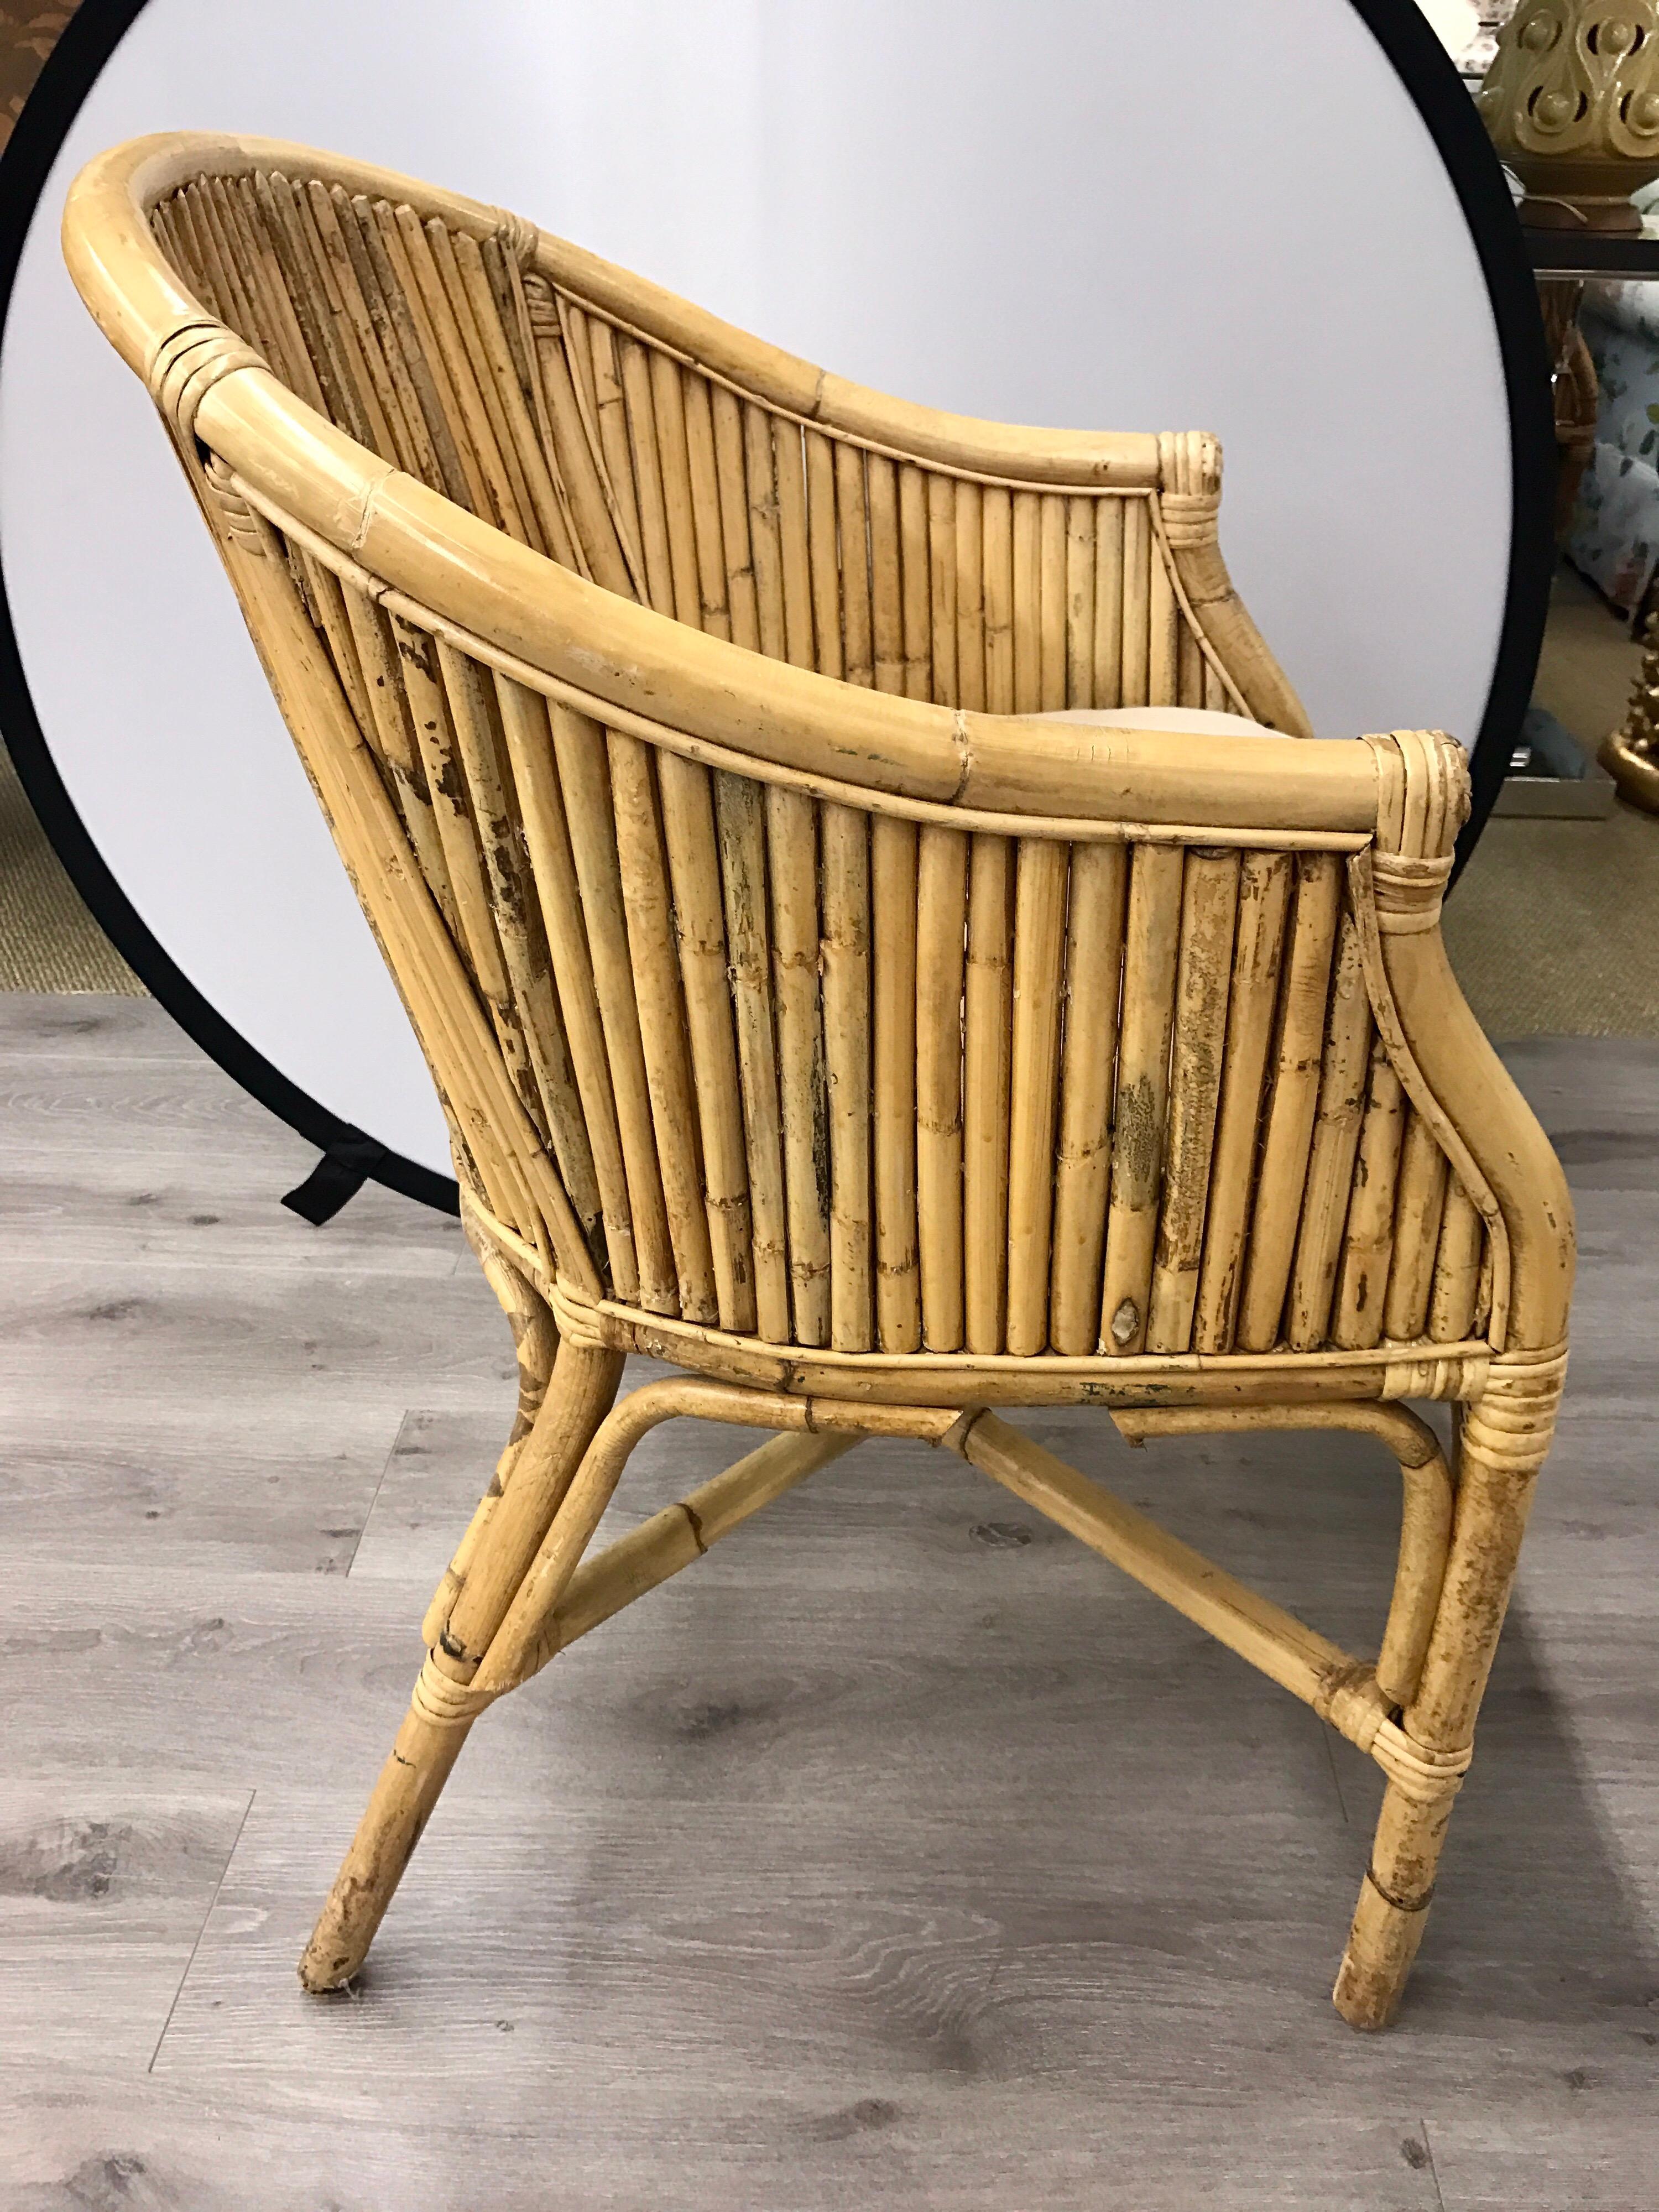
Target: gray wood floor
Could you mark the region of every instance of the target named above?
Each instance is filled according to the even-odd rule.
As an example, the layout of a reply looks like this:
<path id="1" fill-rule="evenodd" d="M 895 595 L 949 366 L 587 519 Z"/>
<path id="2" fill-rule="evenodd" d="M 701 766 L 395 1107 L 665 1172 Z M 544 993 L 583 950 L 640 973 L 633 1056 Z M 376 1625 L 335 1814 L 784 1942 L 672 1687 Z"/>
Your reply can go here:
<path id="1" fill-rule="evenodd" d="M 424 1602 L 492 1461 L 513 1401 L 506 1329 L 453 1224 L 372 1188 L 319 1233 L 276 1206 L 309 1157 L 142 1000 L 0 998 L 0 1543 L 14 1603 L 0 1630 L 0 2203 L 9 2212 L 337 2212 L 837 2208 L 1363 2208 L 1364 2212 L 1648 2212 L 1659 2204 L 1659 1532 L 1654 1463 L 1659 1271 L 1659 1044 L 1528 1042 L 1512 1056 L 1574 1179 L 1583 1255 L 1570 1397 L 1407 2012 L 1388 2038 L 1353 2036 L 1327 2002 L 1379 1793 L 1376 1771 L 1281 1693 L 961 1465 L 911 1446 L 868 1447 L 836 1464 L 663 1592 L 586 1640 L 477 1730 L 355 1996 L 303 1999 L 293 1963 L 407 1698 Z M 1170 1443 L 1132 1455 L 1098 1418 L 1060 1414 L 1031 1427 L 1334 1635 L 1364 1644 L 1378 1626 L 1397 1510 L 1387 1462 L 1364 1440 Z M 638 1455 L 615 1516 L 629 1522 L 733 1457 L 747 1439 L 674 1426 Z"/>

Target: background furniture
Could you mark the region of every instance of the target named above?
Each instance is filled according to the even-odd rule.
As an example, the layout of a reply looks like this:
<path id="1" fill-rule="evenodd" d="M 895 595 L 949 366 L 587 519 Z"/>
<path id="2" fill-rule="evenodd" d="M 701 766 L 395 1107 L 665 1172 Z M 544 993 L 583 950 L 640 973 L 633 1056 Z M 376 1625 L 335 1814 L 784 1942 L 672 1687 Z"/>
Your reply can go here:
<path id="1" fill-rule="evenodd" d="M 1456 992 L 1438 936 L 1439 903 L 1468 794 L 1462 752 L 1439 735 L 1313 740 L 1299 703 L 1234 592 L 1217 544 L 1220 453 L 1201 433 L 1103 435 L 1009 429 L 891 401 L 773 349 L 503 212 L 291 145 L 176 135 L 115 149 L 76 182 L 64 227 L 75 281 L 165 418 L 444 1102 L 468 1231 L 519 1343 L 520 1421 L 422 1626 L 428 1650 L 406 1718 L 301 1967 L 319 1991 L 355 1974 L 474 1720 L 583 1634 L 862 1435 L 908 1436 L 956 1450 L 1218 1636 L 1377 1759 L 1389 1786 L 1334 1999 L 1355 2026 L 1387 2024 L 1416 1950 L 1562 1382 L 1571 1214 L 1555 1157 Z M 1376 1663 L 1345 1652 L 1063 1465 L 993 1409 L 1080 1401 L 1108 1407 L 1130 1437 L 1224 1428 L 1363 1427 L 1395 1454 L 1404 1485 L 1399 1574 Z M 593 1560 L 583 1557 L 637 1441 L 677 1413 L 782 1433 Z M 686 1371 L 611 1406 L 626 1352 L 649 1352 Z M 1456 1486 L 1432 1431 L 1398 1401 L 1459 1403 Z"/>

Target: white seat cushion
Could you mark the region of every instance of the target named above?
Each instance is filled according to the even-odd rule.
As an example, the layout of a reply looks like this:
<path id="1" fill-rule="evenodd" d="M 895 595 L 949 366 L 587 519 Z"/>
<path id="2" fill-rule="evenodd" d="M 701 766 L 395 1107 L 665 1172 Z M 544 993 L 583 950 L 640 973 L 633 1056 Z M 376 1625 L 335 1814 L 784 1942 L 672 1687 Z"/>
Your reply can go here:
<path id="1" fill-rule="evenodd" d="M 1175 732 L 1240 736 L 1282 734 L 1248 718 L 1217 710 L 1168 706 L 1051 711 L 1029 719 L 1100 726 L 1168 730 Z"/>

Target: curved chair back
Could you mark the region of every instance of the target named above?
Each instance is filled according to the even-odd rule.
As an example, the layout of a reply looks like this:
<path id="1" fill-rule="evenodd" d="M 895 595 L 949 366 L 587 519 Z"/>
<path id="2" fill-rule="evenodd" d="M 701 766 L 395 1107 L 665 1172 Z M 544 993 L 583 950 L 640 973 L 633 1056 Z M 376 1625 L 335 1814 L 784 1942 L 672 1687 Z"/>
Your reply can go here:
<path id="1" fill-rule="evenodd" d="M 1376 1011 L 1386 982 L 1365 873 L 1395 786 L 1394 842 L 1434 908 L 1463 803 L 1461 756 L 1443 741 L 1297 742 L 1033 721 L 1060 710 L 1208 707 L 1304 733 L 1303 714 L 1231 589 L 1215 542 L 1220 456 L 1208 437 L 1015 431 L 905 408 L 766 347 L 514 217 L 295 148 L 170 139 L 117 150 L 77 185 L 66 229 L 83 290 L 166 411 L 447 1104 L 462 1183 L 495 1244 L 580 1331 L 580 1308 L 613 1304 L 678 1358 L 708 1332 L 779 1348 L 1075 1361 L 1371 1352 L 1383 1341 L 1465 1349 L 1506 1320 L 1509 1231 L 1486 1176 Z"/>

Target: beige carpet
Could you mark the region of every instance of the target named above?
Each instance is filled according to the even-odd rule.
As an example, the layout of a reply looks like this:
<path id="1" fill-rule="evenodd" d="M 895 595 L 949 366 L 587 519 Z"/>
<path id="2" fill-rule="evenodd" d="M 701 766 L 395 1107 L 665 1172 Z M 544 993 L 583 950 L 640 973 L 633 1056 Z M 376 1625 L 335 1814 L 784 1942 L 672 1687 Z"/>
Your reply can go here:
<path id="1" fill-rule="evenodd" d="M 64 870 L 33 811 L 9 755 L 0 749 L 0 991 L 58 994 L 94 993 L 145 995 L 144 988 L 94 921 Z"/>

